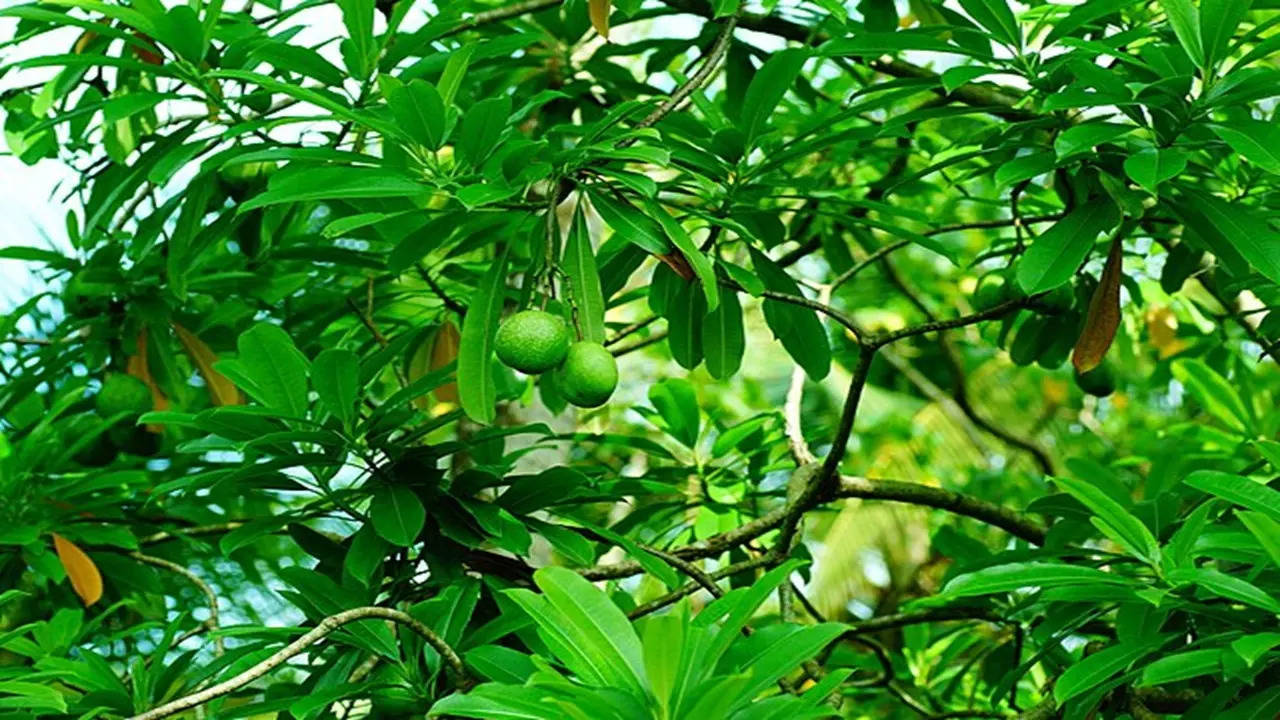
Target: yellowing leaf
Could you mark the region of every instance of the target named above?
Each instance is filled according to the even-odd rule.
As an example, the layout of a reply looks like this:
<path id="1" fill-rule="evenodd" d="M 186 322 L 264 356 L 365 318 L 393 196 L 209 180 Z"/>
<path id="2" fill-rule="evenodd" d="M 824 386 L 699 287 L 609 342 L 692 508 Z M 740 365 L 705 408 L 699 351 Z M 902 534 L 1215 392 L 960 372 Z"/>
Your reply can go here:
<path id="1" fill-rule="evenodd" d="M 136 352 L 127 359 L 126 368 L 127 373 L 143 381 L 151 391 L 153 399 L 153 410 L 162 411 L 169 409 L 169 403 L 150 373 L 147 358 L 147 331 L 144 329 L 139 332 Z M 156 424 L 149 424 L 144 427 L 150 432 L 158 434 L 163 432 L 163 426 Z"/>
<path id="2" fill-rule="evenodd" d="M 1118 235 L 1112 243 L 1100 282 L 1091 299 L 1084 327 L 1074 348 L 1072 359 L 1073 365 L 1079 373 L 1085 373 L 1100 365 L 1114 339 L 1120 320 L 1120 288 L 1122 276 L 1122 241 Z"/>
<path id="3" fill-rule="evenodd" d="M 1161 358 L 1166 358 L 1176 354 L 1186 348 L 1187 343 L 1177 337 L 1178 323 L 1175 313 L 1167 306 L 1151 307 L 1145 314 L 1145 320 L 1150 341 L 1157 350 Z"/>
<path id="4" fill-rule="evenodd" d="M 592 25 L 601 36 L 608 40 L 609 34 L 609 17 L 611 10 L 612 0 L 589 0 L 589 13 Z"/>
<path id="5" fill-rule="evenodd" d="M 411 384 L 426 375 L 457 360 L 459 351 L 460 335 L 457 327 L 447 319 L 441 327 L 416 349 L 410 359 L 408 367 L 408 380 Z M 456 405 L 459 401 L 457 386 L 454 381 L 435 388 L 434 393 L 437 401 Z M 424 410 L 429 409 L 431 403 L 428 396 L 424 395 L 413 399 L 414 406 Z"/>
<path id="6" fill-rule="evenodd" d="M 173 327 L 180 341 L 208 387 L 211 403 L 216 406 L 241 405 L 242 401 L 239 391 L 228 378 L 214 369 L 213 365 L 218 359 L 211 349 L 194 334 L 175 322 Z"/>
<path id="7" fill-rule="evenodd" d="M 103 590 L 103 585 L 100 573 L 96 566 L 86 553 L 73 543 L 65 539 L 56 533 L 52 533 L 55 549 L 59 559 L 68 576 L 74 590 L 87 607 L 100 600 Z"/>

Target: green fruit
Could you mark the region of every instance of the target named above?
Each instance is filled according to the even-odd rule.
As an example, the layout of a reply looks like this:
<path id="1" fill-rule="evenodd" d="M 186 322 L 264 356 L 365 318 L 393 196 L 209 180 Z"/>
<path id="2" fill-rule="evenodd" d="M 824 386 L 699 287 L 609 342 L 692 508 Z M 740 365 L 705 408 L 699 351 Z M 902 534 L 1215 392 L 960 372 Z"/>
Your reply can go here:
<path id="1" fill-rule="evenodd" d="M 616 388 L 618 381 L 618 373 L 616 363 L 611 353 L 600 344 L 582 341 L 570 345 L 561 370 L 558 384 L 568 402 L 577 406 L 587 408 L 600 406 L 608 400 Z"/>
<path id="2" fill-rule="evenodd" d="M 90 292 L 86 282 L 78 275 L 72 277 L 67 283 L 61 295 L 64 311 L 69 317 L 92 317 L 100 315 L 106 312 L 109 304 L 109 296 Z"/>
<path id="3" fill-rule="evenodd" d="M 153 406 L 152 394 L 146 384 L 131 375 L 116 373 L 107 377 L 96 398 L 95 406 L 99 414 L 105 418 L 126 412 L 131 416 L 136 416 L 151 410 Z"/>
<path id="4" fill-rule="evenodd" d="M 974 293 L 973 304 L 976 310 L 983 311 L 991 309 L 1008 301 L 1012 295 L 1010 285 L 1002 275 L 993 273 L 981 278 Z"/>
<path id="5" fill-rule="evenodd" d="M 100 467 L 110 464 L 116 457 L 116 449 L 105 432 L 100 432 L 89 442 L 77 451 L 73 458 L 76 463 L 88 467 Z M 68 448 L 99 430 L 103 423 L 101 419 L 90 413 L 82 413 L 69 418 L 63 430 L 63 442 Z"/>
<path id="6" fill-rule="evenodd" d="M 1075 373 L 1076 384 L 1086 393 L 1099 397 L 1105 397 L 1111 395 L 1115 390 L 1115 383 L 1113 375 L 1109 367 L 1104 364 L 1085 373 Z"/>
<path id="7" fill-rule="evenodd" d="M 1053 289 L 1038 299 L 1034 308 L 1038 312 L 1052 314 L 1058 314 L 1066 312 L 1072 308 L 1074 301 L 1074 292 L 1070 284 L 1063 284 Z"/>
<path id="8" fill-rule="evenodd" d="M 1011 360 L 1018 366 L 1027 366 L 1034 362 L 1043 348 L 1044 343 L 1042 337 L 1047 325 L 1042 317 L 1030 316 L 1022 324 L 1009 350 Z"/>
<path id="9" fill-rule="evenodd" d="M 555 368 L 565 360 L 570 340 L 568 329 L 563 319 L 550 313 L 537 310 L 530 310 L 517 313 L 504 322 L 497 332 L 496 341 L 496 351 L 499 358 L 506 365 L 527 374 L 538 374 Z"/>
<path id="10" fill-rule="evenodd" d="M 141 456 L 154 456 L 160 448 L 160 436 L 147 430 L 143 427 L 130 424 L 128 420 L 114 425 L 108 432 L 111 441 L 121 452 Z"/>

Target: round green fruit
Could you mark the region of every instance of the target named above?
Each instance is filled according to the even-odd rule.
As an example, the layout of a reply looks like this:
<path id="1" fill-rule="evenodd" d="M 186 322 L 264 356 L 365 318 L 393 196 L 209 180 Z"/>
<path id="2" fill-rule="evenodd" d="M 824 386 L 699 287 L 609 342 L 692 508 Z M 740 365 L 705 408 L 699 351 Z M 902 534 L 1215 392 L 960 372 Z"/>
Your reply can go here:
<path id="1" fill-rule="evenodd" d="M 982 278 L 979 282 L 973 296 L 973 304 L 976 310 L 983 311 L 991 309 L 1006 302 L 1012 298 L 1012 289 L 1009 283 L 1003 275 L 992 273 Z"/>
<path id="2" fill-rule="evenodd" d="M 1085 393 L 1099 397 L 1105 397 L 1111 395 L 1115 390 L 1115 383 L 1113 375 L 1108 365 L 1101 365 L 1085 373 L 1075 373 L 1075 382 Z"/>
<path id="3" fill-rule="evenodd" d="M 1034 309 L 1038 312 L 1050 314 L 1058 314 L 1066 312 L 1072 308 L 1074 301 L 1074 292 L 1070 284 L 1063 284 L 1051 290 L 1038 299 L 1037 305 Z"/>
<path id="4" fill-rule="evenodd" d="M 75 462 L 86 467 L 101 467 L 109 464 L 115 459 L 117 451 L 105 432 L 99 432 L 92 440 L 79 449 L 73 457 Z M 63 441 L 67 447 L 72 447 L 78 442 L 98 431 L 104 422 L 91 413 L 82 413 L 69 418 L 63 430 Z"/>
<path id="5" fill-rule="evenodd" d="M 423 714 L 426 703 L 408 688 L 397 686 L 375 689 L 371 694 L 371 704 L 372 716 L 379 718 L 404 718 Z"/>
<path id="6" fill-rule="evenodd" d="M 618 374 L 616 362 L 610 352 L 600 344 L 585 341 L 572 344 L 560 369 L 559 386 L 568 401 L 577 406 L 587 408 L 600 406 L 610 398 L 618 383 Z"/>
<path id="7" fill-rule="evenodd" d="M 114 425 L 108 432 L 111 441 L 121 452 L 146 457 L 154 456 L 160 450 L 160 436 L 147 430 L 143 427 L 131 424 L 127 421 L 123 421 Z"/>
<path id="8" fill-rule="evenodd" d="M 564 362 L 569 349 L 570 336 L 566 324 L 559 316 L 540 310 L 529 310 L 517 313 L 504 322 L 497 332 L 495 347 L 499 359 L 508 366 L 527 374 L 539 374 L 555 368 Z"/>
<path id="9" fill-rule="evenodd" d="M 152 394 L 146 384 L 131 375 L 116 373 L 107 377 L 95 399 L 95 406 L 101 417 L 108 418 L 121 413 L 127 413 L 132 417 L 152 410 L 153 404 Z"/>

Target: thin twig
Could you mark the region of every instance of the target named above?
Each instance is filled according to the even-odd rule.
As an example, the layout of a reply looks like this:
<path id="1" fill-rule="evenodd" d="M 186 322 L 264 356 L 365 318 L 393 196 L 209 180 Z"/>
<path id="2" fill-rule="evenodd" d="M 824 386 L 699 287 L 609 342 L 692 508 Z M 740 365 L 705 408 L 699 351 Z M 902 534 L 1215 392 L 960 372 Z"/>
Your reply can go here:
<path id="1" fill-rule="evenodd" d="M 188 568 L 163 558 L 148 555 L 138 552 L 132 552 L 128 555 L 137 561 L 147 564 L 172 572 L 185 578 L 197 587 L 207 598 L 210 611 L 210 616 L 204 624 L 211 630 L 216 632 L 219 628 L 219 602 L 216 594 L 206 582 Z M 214 640 L 215 656 L 221 657 L 225 651 L 223 638 L 215 633 Z"/>
<path id="2" fill-rule="evenodd" d="M 348 623 L 373 618 L 388 619 L 406 626 L 424 638 L 441 656 L 458 678 L 459 688 L 468 689 L 474 682 L 455 650 L 429 627 L 406 613 L 386 607 L 369 606 L 350 609 L 324 618 L 317 626 L 274 654 L 229 679 L 198 692 L 174 700 L 134 716 L 129 720 L 158 720 L 201 705 L 228 694 L 260 678 Z"/>
<path id="3" fill-rule="evenodd" d="M 705 60 L 697 72 L 671 94 L 662 104 L 637 124 L 637 128 L 651 127 L 672 112 L 678 109 L 692 94 L 703 86 L 713 75 L 728 50 L 733 33 L 738 21 L 736 14 L 725 21 L 710 50 L 705 53 Z M 628 145 L 634 142 L 636 138 L 631 138 L 623 144 Z"/>

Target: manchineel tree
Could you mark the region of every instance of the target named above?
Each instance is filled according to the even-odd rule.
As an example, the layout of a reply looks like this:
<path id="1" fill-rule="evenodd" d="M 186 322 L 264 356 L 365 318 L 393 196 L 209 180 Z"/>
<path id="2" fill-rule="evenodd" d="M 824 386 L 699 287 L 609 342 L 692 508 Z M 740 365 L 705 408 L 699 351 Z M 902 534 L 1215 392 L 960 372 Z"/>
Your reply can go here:
<path id="1" fill-rule="evenodd" d="M 745 720 L 820 718 L 1277 718 L 1280 700 L 1280 442 L 1280 125 L 1280 6 L 1274 0 L 860 1 L 617 0 L 196 2 L 53 0 L 4 7 L 3 112 L 9 159 L 73 167 L 63 249 L 11 243 L 0 256 L 25 261 L 47 288 L 0 319 L 0 718 L 539 718 Z"/>

